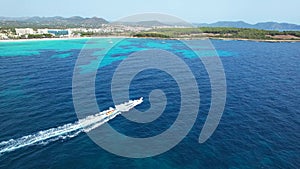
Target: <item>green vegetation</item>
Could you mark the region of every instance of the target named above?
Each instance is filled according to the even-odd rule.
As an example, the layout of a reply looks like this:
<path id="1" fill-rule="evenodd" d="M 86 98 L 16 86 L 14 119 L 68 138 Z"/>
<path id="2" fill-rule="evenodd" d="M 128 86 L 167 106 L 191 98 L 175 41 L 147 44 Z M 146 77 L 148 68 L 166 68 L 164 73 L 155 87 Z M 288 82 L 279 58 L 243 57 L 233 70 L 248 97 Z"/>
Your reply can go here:
<path id="1" fill-rule="evenodd" d="M 55 37 L 51 34 L 29 34 L 27 38 L 31 39 L 38 38 L 51 38 Z"/>
<path id="2" fill-rule="evenodd" d="M 71 33 L 74 33 L 72 34 L 78 35 L 82 37 L 95 37 L 110 36 L 117 36 L 120 34 L 114 34 L 110 32 L 104 33 L 106 32 L 87 32 L 79 31 L 75 31 Z"/>
<path id="3" fill-rule="evenodd" d="M 79 33 L 81 35 L 79 36 L 86 37 L 95 36 L 95 33 L 91 32 L 83 32 Z"/>
<path id="4" fill-rule="evenodd" d="M 163 34 L 170 37 L 175 37 L 173 38 L 179 37 L 185 35 L 197 34 L 204 33 L 198 28 L 160 28 L 162 29 L 157 29 L 151 30 L 154 32 Z"/>
<path id="5" fill-rule="evenodd" d="M 163 28 L 151 30 L 151 32 L 143 32 L 138 34 L 144 35 L 148 35 L 145 37 L 149 37 L 172 38 L 199 38 L 203 37 L 218 38 L 226 38 L 246 39 L 269 40 L 283 40 L 281 39 L 290 40 L 299 39 L 300 41 L 300 31 L 282 31 L 284 32 L 269 30 L 264 30 L 245 28 L 238 28 L 218 27 L 202 27 L 198 28 Z M 144 37 L 142 36 L 136 36 L 139 37 Z M 282 36 L 277 36 L 280 35 Z"/>
<path id="6" fill-rule="evenodd" d="M 291 35 L 296 37 L 300 37 L 300 31 L 287 31 L 279 32 L 281 31 L 264 30 L 244 28 L 209 28 L 205 27 L 207 28 L 199 28 L 205 33 L 209 33 L 218 34 L 218 36 L 223 37 L 241 38 L 250 39 L 275 39 L 277 38 L 272 36 L 281 35 Z"/>
<path id="7" fill-rule="evenodd" d="M 141 32 L 143 33 L 139 33 L 132 35 L 135 37 L 149 37 L 164 38 L 169 38 L 171 37 L 162 33 L 148 32 Z"/>

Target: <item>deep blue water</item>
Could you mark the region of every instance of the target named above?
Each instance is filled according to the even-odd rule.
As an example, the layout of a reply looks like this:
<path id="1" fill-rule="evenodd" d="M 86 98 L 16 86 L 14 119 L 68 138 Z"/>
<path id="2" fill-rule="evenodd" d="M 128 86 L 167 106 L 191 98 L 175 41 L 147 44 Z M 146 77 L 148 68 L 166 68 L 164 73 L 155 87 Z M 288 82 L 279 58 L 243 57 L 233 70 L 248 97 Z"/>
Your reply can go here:
<path id="1" fill-rule="evenodd" d="M 170 150 L 158 156 L 141 159 L 135 159 L 122 157 L 109 153 L 94 143 L 86 134 L 82 133 L 73 138 L 66 138 L 40 145 L 27 146 L 14 151 L 5 153 L 0 156 L 0 168 L 300 168 L 300 67 L 300 43 L 275 43 L 240 41 L 212 41 L 223 63 L 227 82 L 227 97 L 225 109 L 220 123 L 217 129 L 209 140 L 202 144 L 198 144 L 198 138 L 210 107 L 211 91 L 208 76 L 203 65 L 198 58 L 193 57 L 183 49 L 179 42 L 170 40 L 162 44 L 161 40 L 139 39 L 128 39 L 112 50 L 97 72 L 96 87 L 96 95 L 100 110 L 104 110 L 113 105 L 110 92 L 112 75 L 114 71 L 126 56 L 140 49 L 144 49 L 150 46 L 162 48 L 178 54 L 189 66 L 194 74 L 198 83 L 201 99 L 198 117 L 191 131 L 179 144 Z M 0 142 L 32 134 L 39 131 L 71 123 L 77 120 L 72 99 L 72 77 L 75 63 L 81 49 L 88 40 L 81 40 L 20 42 L 0 42 Z M 151 69 L 139 73 L 133 80 L 130 86 L 130 98 L 137 98 L 143 96 L 146 101 L 136 109 L 146 110 L 151 106 L 147 97 L 153 89 L 160 89 L 164 91 L 168 100 L 165 110 L 161 117 L 149 124 L 139 124 L 130 122 L 120 115 L 108 123 L 116 130 L 131 137 L 147 137 L 156 135 L 169 128 L 178 115 L 180 100 L 177 84 L 170 75 L 160 70 Z M 93 61 L 82 68 L 84 73 L 93 68 Z M 211 53 L 203 53 L 203 58 Z"/>

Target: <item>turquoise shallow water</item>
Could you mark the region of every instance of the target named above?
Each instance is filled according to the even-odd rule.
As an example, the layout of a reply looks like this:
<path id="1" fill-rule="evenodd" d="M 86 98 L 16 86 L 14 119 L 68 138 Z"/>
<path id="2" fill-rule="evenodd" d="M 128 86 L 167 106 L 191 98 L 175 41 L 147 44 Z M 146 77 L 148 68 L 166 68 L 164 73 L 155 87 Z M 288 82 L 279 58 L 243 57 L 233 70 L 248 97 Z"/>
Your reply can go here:
<path id="1" fill-rule="evenodd" d="M 300 126 L 299 98 L 300 92 L 300 43 L 274 43 L 239 41 L 212 41 L 223 63 L 227 81 L 227 100 L 225 110 L 219 126 L 211 138 L 203 144 L 198 143 L 199 134 L 206 118 L 210 103 L 210 91 L 209 78 L 203 66 L 197 57 L 178 41 L 169 40 L 164 43 L 160 40 L 140 39 L 126 39 L 110 51 L 98 68 L 97 61 L 101 52 L 97 43 L 87 45 L 95 54 L 81 68 L 81 73 L 87 73 L 98 69 L 96 82 L 96 93 L 99 109 L 103 110 L 112 105 L 110 90 L 110 84 L 113 73 L 123 59 L 134 52 L 151 48 L 159 48 L 173 52 L 181 57 L 191 68 L 199 85 L 201 100 L 198 117 L 192 129 L 182 142 L 172 149 L 158 156 L 142 159 L 132 159 L 118 156 L 110 153 L 97 146 L 86 134 L 82 133 L 74 137 L 26 147 L 10 152 L 5 153 L 0 156 L 0 168 L 299 168 L 300 160 L 299 130 Z M 0 142 L 10 139 L 14 139 L 40 131 L 77 121 L 72 98 L 72 77 L 75 63 L 82 47 L 91 42 L 86 39 L 77 40 L 45 41 L 13 42 L 0 42 L 0 49 Z M 165 92 L 168 99 L 168 103 L 162 117 L 152 123 L 143 125 L 130 122 L 120 115 L 108 123 L 119 132 L 134 137 L 144 137 L 153 136 L 162 132 L 170 126 L 176 117 L 180 103 L 178 87 L 173 79 L 167 74 L 158 70 L 149 70 L 141 73 L 132 81 L 130 92 L 132 98 L 144 96 L 146 101 L 137 109 L 145 110 L 150 107 L 148 97 L 150 92 L 155 89 L 161 89 Z M 201 57 L 213 56 L 214 52 L 207 50 L 202 50 Z M 109 44 L 110 39 L 99 39 L 98 43 Z"/>

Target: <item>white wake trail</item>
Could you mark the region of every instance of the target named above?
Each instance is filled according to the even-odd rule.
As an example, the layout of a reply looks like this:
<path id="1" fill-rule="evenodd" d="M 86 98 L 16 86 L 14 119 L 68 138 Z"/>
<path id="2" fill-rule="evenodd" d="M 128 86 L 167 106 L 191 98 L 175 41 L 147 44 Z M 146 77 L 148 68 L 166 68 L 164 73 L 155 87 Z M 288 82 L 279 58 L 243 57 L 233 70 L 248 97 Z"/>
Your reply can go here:
<path id="1" fill-rule="evenodd" d="M 83 132 L 89 132 L 105 123 L 114 118 L 121 113 L 126 112 L 143 102 L 143 98 L 136 100 L 131 100 L 122 104 L 114 106 L 116 107 L 98 113 L 94 115 L 88 116 L 73 123 L 70 123 L 54 128 L 37 132 L 37 133 L 21 137 L 22 138 L 12 139 L 5 141 L 0 142 L 0 154 L 17 150 L 17 149 L 22 148 L 28 146 L 42 144 L 44 145 L 54 141 L 67 139 L 68 138 L 72 138 L 78 135 Z"/>

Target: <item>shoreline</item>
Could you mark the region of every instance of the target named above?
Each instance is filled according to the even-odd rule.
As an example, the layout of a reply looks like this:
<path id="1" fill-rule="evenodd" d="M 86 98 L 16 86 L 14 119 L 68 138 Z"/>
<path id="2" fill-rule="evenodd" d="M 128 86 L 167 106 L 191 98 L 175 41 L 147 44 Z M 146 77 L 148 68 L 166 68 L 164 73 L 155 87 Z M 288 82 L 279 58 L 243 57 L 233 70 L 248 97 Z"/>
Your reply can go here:
<path id="1" fill-rule="evenodd" d="M 72 37 L 56 38 L 43 38 L 27 39 L 14 39 L 4 40 L 0 40 L 0 44 L 2 42 L 20 42 L 37 41 L 47 41 L 64 40 L 73 40 L 86 39 L 90 39 L 94 38 L 94 39 L 111 38 L 133 38 L 135 37 L 125 36 L 97 36 L 93 37 Z"/>
<path id="2" fill-rule="evenodd" d="M 75 39 L 73 40 L 80 39 L 89 39 L 89 37 L 74 37 L 70 38 L 44 38 L 28 39 L 14 39 L 4 40 L 0 40 L 0 44 L 2 42 L 21 42 L 36 41 L 45 41 L 60 40 L 71 40 Z"/>
<path id="3" fill-rule="evenodd" d="M 167 39 L 174 40 L 201 40 L 205 39 L 214 40 L 233 41 L 245 41 L 264 42 L 271 42 L 275 43 L 286 42 L 300 42 L 300 38 L 299 40 L 294 40 L 276 39 L 253 39 L 235 38 L 226 38 L 210 37 L 196 38 L 192 37 L 178 38 L 167 38 L 149 37 L 141 37 L 123 36 L 95 36 L 93 37 L 73 37 L 55 38 L 45 38 L 27 39 L 14 39 L 4 40 L 0 40 L 0 44 L 2 42 L 21 42 L 40 41 L 46 41 L 65 40 L 90 39 L 94 38 L 98 39 L 105 38 L 134 38 L 153 39 L 164 39 L 169 40 Z"/>
<path id="4" fill-rule="evenodd" d="M 232 41 L 247 41 L 262 42 L 271 42 L 275 43 L 286 42 L 300 42 L 300 39 L 295 40 L 287 39 L 252 39 L 236 38 L 221 38 L 213 37 L 209 37 L 209 39 L 216 40 Z"/>

